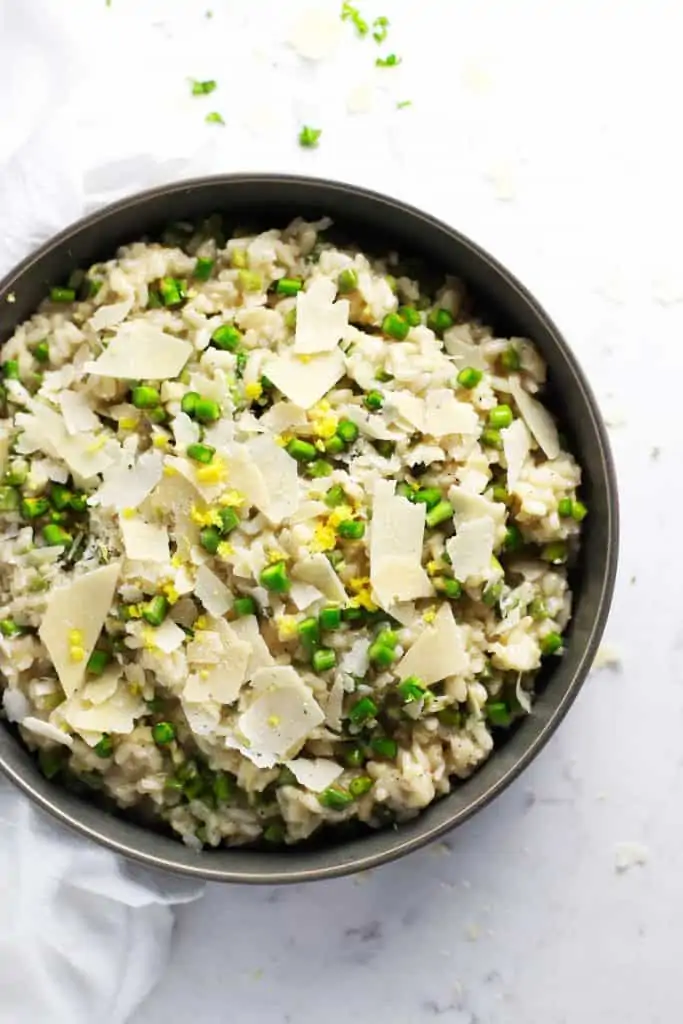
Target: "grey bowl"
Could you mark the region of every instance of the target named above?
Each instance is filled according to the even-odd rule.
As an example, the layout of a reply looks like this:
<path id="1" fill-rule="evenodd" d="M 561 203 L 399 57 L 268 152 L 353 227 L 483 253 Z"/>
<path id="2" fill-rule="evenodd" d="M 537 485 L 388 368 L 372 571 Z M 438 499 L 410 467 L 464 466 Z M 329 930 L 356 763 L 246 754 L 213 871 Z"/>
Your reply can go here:
<path id="1" fill-rule="evenodd" d="M 541 683 L 541 694 L 532 715 L 520 722 L 480 771 L 409 823 L 394 830 L 371 832 L 342 838 L 325 837 L 309 846 L 279 851 L 226 850 L 194 852 L 169 835 L 154 832 L 78 798 L 42 777 L 32 756 L 7 726 L 0 722 L 0 768 L 39 806 L 64 824 L 126 856 L 149 865 L 211 880 L 247 883 L 280 883 L 319 879 L 371 868 L 413 851 L 459 825 L 501 792 L 534 758 L 559 725 L 576 696 L 590 668 L 607 617 L 615 579 L 618 544 L 618 503 L 615 476 L 607 435 L 590 388 L 570 348 L 540 305 L 507 270 L 467 238 L 435 219 L 403 203 L 356 187 L 329 181 L 277 175 L 242 175 L 200 179 L 157 188 L 118 202 L 72 225 L 25 260 L 0 284 L 0 344 L 34 311 L 51 284 L 61 283 L 73 268 L 111 257 L 118 245 L 161 229 L 166 223 L 222 212 L 228 223 L 276 226 L 299 214 L 308 218 L 329 215 L 344 233 L 378 254 L 393 248 L 405 256 L 421 256 L 429 267 L 459 275 L 473 291 L 481 308 L 501 334 L 529 336 L 538 344 L 548 364 L 551 387 L 549 399 L 584 470 L 584 495 L 589 507 L 581 554 L 572 581 L 576 603 L 565 655 Z"/>

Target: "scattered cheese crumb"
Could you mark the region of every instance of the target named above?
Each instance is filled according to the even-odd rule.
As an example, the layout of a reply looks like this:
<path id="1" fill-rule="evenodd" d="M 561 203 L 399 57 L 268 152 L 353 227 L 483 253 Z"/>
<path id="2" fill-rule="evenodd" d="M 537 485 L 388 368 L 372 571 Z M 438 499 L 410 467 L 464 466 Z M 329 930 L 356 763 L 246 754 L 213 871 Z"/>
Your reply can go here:
<path id="1" fill-rule="evenodd" d="M 635 866 L 643 866 L 648 862 L 649 856 L 649 849 L 644 845 L 638 842 L 632 841 L 624 841 L 616 844 L 615 849 L 615 861 L 614 859 L 615 871 L 620 874 L 624 873 Z"/>

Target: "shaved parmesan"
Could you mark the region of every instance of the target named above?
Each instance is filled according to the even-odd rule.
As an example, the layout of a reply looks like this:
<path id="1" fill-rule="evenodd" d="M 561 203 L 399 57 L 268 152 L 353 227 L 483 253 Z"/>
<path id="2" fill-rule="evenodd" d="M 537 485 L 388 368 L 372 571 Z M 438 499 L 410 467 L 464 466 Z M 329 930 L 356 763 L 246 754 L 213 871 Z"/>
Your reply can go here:
<path id="1" fill-rule="evenodd" d="M 468 665 L 468 659 L 461 629 L 456 623 L 450 605 L 446 603 L 441 606 L 432 624 L 426 627 L 396 667 L 395 671 L 401 680 L 415 674 L 428 686 L 440 681 L 451 675 L 456 675 L 465 671 Z"/>
<path id="2" fill-rule="evenodd" d="M 258 506 L 271 523 L 278 524 L 290 516 L 297 510 L 299 502 L 299 482 L 297 462 L 269 436 L 262 435 L 249 441 L 246 446 L 248 454 L 258 468 L 265 485 L 267 500 Z"/>
<path id="3" fill-rule="evenodd" d="M 468 435 L 477 434 L 479 430 L 479 423 L 477 414 L 474 408 L 467 403 L 458 401 L 451 390 L 445 389 L 436 389 L 428 392 L 425 402 L 425 433 L 437 438 L 452 434 L 464 434 Z"/>
<path id="4" fill-rule="evenodd" d="M 8 720 L 17 723 L 22 721 L 27 715 L 30 709 L 30 704 L 27 698 L 23 692 L 17 689 L 7 688 L 3 690 L 2 699 L 3 708 Z"/>
<path id="5" fill-rule="evenodd" d="M 485 372 L 488 368 L 488 364 L 481 346 L 473 343 L 471 330 L 469 324 L 457 324 L 446 331 L 443 336 L 444 346 L 446 350 L 453 358 L 458 368 L 471 367 Z"/>
<path id="6" fill-rule="evenodd" d="M 304 611 L 312 604 L 319 600 L 323 600 L 324 596 L 320 590 L 309 584 L 302 582 L 294 582 L 290 588 L 289 597 L 296 606 L 299 611 Z"/>
<path id="7" fill-rule="evenodd" d="M 421 565 L 426 508 L 423 504 L 412 504 L 407 499 L 394 495 L 394 484 L 380 479 L 375 486 L 370 542 L 371 583 L 381 604 L 386 607 L 397 601 L 409 601 L 432 593 L 432 587 L 428 577 Z"/>
<path id="8" fill-rule="evenodd" d="M 100 306 L 90 318 L 88 322 L 91 327 L 97 332 L 114 327 L 120 323 L 125 319 L 132 308 L 134 300 L 132 296 L 119 302 L 107 305 Z"/>
<path id="9" fill-rule="evenodd" d="M 42 720 L 32 716 L 24 717 L 20 724 L 35 735 L 70 748 L 73 746 L 73 738 L 68 734 L 51 723 Z"/>
<path id="10" fill-rule="evenodd" d="M 455 485 L 449 489 L 448 496 L 454 510 L 454 521 L 456 528 L 465 521 L 489 517 L 499 524 L 504 521 L 506 510 L 503 503 L 491 501 L 479 495 L 471 493 L 463 488 Z"/>
<path id="11" fill-rule="evenodd" d="M 23 432 L 18 439 L 17 450 L 23 453 L 29 453 L 40 450 L 57 459 L 63 460 L 76 475 L 85 479 L 89 479 L 102 472 L 112 464 L 111 451 L 97 443 L 97 438 L 91 433 L 70 435 L 61 415 L 38 401 L 32 401 L 30 405 L 31 414 L 17 413 L 16 422 Z M 116 448 L 116 442 L 112 442 Z"/>
<path id="12" fill-rule="evenodd" d="M 177 449 L 181 450 L 185 450 L 187 446 L 198 442 L 200 438 L 200 429 L 199 424 L 194 421 L 184 412 L 181 412 L 173 418 L 172 427 Z"/>
<path id="13" fill-rule="evenodd" d="M 221 718 L 221 711 L 219 703 L 204 700 L 198 704 L 181 699 L 181 705 L 190 729 L 197 736 L 210 736 L 214 734 Z"/>
<path id="14" fill-rule="evenodd" d="M 189 342 L 172 336 L 140 319 L 123 324 L 97 360 L 84 364 L 85 372 L 101 376 L 128 379 L 168 380 L 179 375 L 193 350 Z"/>
<path id="15" fill-rule="evenodd" d="M 344 678 L 341 673 L 337 673 L 333 684 L 330 690 L 325 710 L 325 724 L 334 731 L 340 732 L 342 728 L 342 723 L 343 703 L 345 691 L 344 682 Z"/>
<path id="16" fill-rule="evenodd" d="M 169 540 L 167 528 L 162 525 L 150 524 L 139 518 L 132 518 L 120 517 L 119 524 L 124 543 L 124 547 L 127 558 L 146 562 L 165 563 L 169 561 Z"/>
<path id="17" fill-rule="evenodd" d="M 366 436 L 378 440 L 400 440 L 404 437 L 402 432 L 388 427 L 384 415 L 373 415 L 358 406 L 348 405 L 346 411 L 346 417 L 358 426 L 359 430 Z"/>
<path id="18" fill-rule="evenodd" d="M 296 563 L 291 571 L 293 577 L 311 585 L 319 590 L 329 601 L 339 603 L 346 603 L 347 597 L 345 589 L 335 570 L 323 554 L 316 554 L 307 557 Z"/>
<path id="19" fill-rule="evenodd" d="M 127 734 L 133 731 L 135 719 L 147 713 L 147 707 L 140 697 L 133 694 L 125 684 L 121 683 L 114 694 L 108 699 L 97 705 L 88 704 L 78 696 L 72 696 L 60 709 L 65 720 L 76 732 Z"/>
<path id="20" fill-rule="evenodd" d="M 68 433 L 72 435 L 82 432 L 99 430 L 101 426 L 100 419 L 95 415 L 83 392 L 61 391 L 59 398 L 65 425 Z"/>
<path id="21" fill-rule="evenodd" d="M 153 634 L 151 640 L 154 646 L 164 653 L 169 654 L 180 648 L 185 640 L 186 634 L 172 619 L 168 618 L 158 627 L 150 630 Z"/>
<path id="22" fill-rule="evenodd" d="M 257 755 L 281 759 L 298 751 L 312 731 L 324 721 L 324 714 L 308 687 L 303 685 L 294 670 L 284 668 L 260 669 L 254 677 L 253 686 L 260 690 L 259 694 L 238 720 L 237 727 L 249 746 Z M 287 673 L 286 678 L 291 680 L 293 674 L 298 681 L 289 681 L 279 686 L 278 673 Z M 273 681 L 267 685 L 259 678 L 266 675 Z"/>
<path id="23" fill-rule="evenodd" d="M 424 401 L 406 391 L 399 391 L 392 394 L 387 400 L 386 407 L 388 415 L 397 415 L 419 431 L 424 431 L 425 415 Z"/>
<path id="24" fill-rule="evenodd" d="M 46 611 L 39 629 L 39 635 L 49 654 L 67 696 L 71 696 L 83 681 L 87 663 L 110 610 L 120 571 L 120 564 L 116 563 L 101 568 L 76 578 L 66 585 L 53 589 L 49 594 Z M 70 648 L 74 646 L 70 638 L 71 631 L 77 631 L 79 637 L 77 646 L 83 650 L 83 659 L 76 661 L 71 657 Z"/>
<path id="25" fill-rule="evenodd" d="M 298 758 L 284 762 L 285 766 L 292 772 L 300 785 L 313 792 L 321 792 L 333 783 L 344 771 L 343 767 L 334 761 L 322 758 Z"/>
<path id="26" fill-rule="evenodd" d="M 344 375 L 345 367 L 343 354 L 338 349 L 327 353 L 313 356 L 303 359 L 290 352 L 281 355 L 265 363 L 264 373 L 281 392 L 292 402 L 304 409 L 308 409 L 319 401 L 336 383 Z"/>
<path id="27" fill-rule="evenodd" d="M 274 659 L 260 631 L 258 620 L 254 615 L 240 618 L 231 623 L 231 628 L 237 638 L 249 644 L 250 648 L 250 654 L 246 669 L 246 679 L 250 680 L 259 669 L 270 667 L 274 664 Z"/>
<path id="28" fill-rule="evenodd" d="M 367 673 L 369 665 L 368 652 L 370 644 L 370 639 L 361 637 L 352 643 L 351 647 L 342 655 L 340 666 L 341 670 L 353 676 L 357 676 L 362 677 Z"/>
<path id="29" fill-rule="evenodd" d="M 195 585 L 195 594 L 210 614 L 216 617 L 224 615 L 232 605 L 232 594 L 222 580 L 205 565 L 201 565 L 198 570 Z"/>
<path id="30" fill-rule="evenodd" d="M 540 649 L 537 641 L 519 628 L 515 628 L 509 635 L 506 643 L 494 643 L 489 649 L 493 657 L 493 661 L 496 666 L 505 670 L 516 671 L 521 673 L 532 671 L 540 667 L 541 661 Z"/>
<path id="31" fill-rule="evenodd" d="M 98 504 L 104 507 L 113 507 L 120 511 L 125 508 L 137 508 L 161 480 L 163 468 L 163 457 L 159 451 L 148 451 L 141 455 L 132 467 L 119 467 L 107 474 L 102 486 L 88 502 L 92 504 Z"/>
<path id="32" fill-rule="evenodd" d="M 274 433 L 281 433 L 289 430 L 294 427 L 302 426 L 307 423 L 307 418 L 304 410 L 290 402 L 281 401 L 276 403 L 259 419 L 263 426 Z"/>
<path id="33" fill-rule="evenodd" d="M 267 505 L 269 501 L 268 490 L 263 476 L 259 468 L 253 462 L 245 446 L 236 445 L 231 448 L 227 457 L 228 473 L 231 487 L 244 494 L 250 504 L 260 509 Z"/>
<path id="34" fill-rule="evenodd" d="M 239 642 L 239 658 L 223 665 L 217 665 L 212 668 L 190 676 L 183 690 L 183 699 L 192 703 L 202 704 L 212 700 L 220 704 L 229 704 L 237 700 L 242 685 L 244 681 L 249 651 L 248 645 Z M 233 650 L 233 656 L 238 652 Z"/>
<path id="35" fill-rule="evenodd" d="M 114 665 L 107 669 L 100 678 L 86 683 L 82 688 L 80 692 L 80 696 L 83 701 L 91 704 L 98 705 L 111 698 L 117 690 L 122 671 L 120 666 Z"/>
<path id="36" fill-rule="evenodd" d="M 331 280 L 322 277 L 314 280 L 306 291 L 300 291 L 297 298 L 294 352 L 298 354 L 312 354 L 326 352 L 335 349 L 348 327 L 349 301 L 343 298 L 335 302 L 336 286 Z"/>
<path id="37" fill-rule="evenodd" d="M 503 450 L 507 466 L 507 487 L 510 492 L 514 491 L 523 466 L 530 449 L 530 437 L 529 432 L 523 420 L 517 418 L 510 426 L 501 430 L 501 435 L 503 442 Z"/>
<path id="38" fill-rule="evenodd" d="M 557 457 L 561 451 L 557 428 L 554 420 L 551 415 L 540 402 L 530 396 L 523 388 L 518 379 L 513 377 L 510 381 L 510 390 L 520 413 L 531 433 L 547 457 L 552 460 Z"/>
<path id="39" fill-rule="evenodd" d="M 495 524 L 491 518 L 470 519 L 462 523 L 457 529 L 456 535 L 446 543 L 446 548 L 452 563 L 453 576 L 462 582 L 474 577 L 483 577 L 490 568 L 495 538 Z"/>
<path id="40" fill-rule="evenodd" d="M 193 638 L 187 645 L 186 652 L 188 663 L 213 664 L 218 664 L 224 656 L 224 648 L 221 636 L 216 630 L 197 629 Z"/>

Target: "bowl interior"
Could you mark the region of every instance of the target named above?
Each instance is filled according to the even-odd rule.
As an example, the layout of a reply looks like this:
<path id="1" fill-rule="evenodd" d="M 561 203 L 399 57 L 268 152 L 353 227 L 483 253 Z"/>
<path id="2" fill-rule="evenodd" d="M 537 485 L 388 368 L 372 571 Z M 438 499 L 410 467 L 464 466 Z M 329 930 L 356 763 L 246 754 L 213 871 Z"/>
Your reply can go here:
<path id="1" fill-rule="evenodd" d="M 608 612 L 616 568 L 618 534 L 616 485 L 608 441 L 594 398 L 569 348 L 543 310 L 522 286 L 491 257 L 461 235 L 425 214 L 385 197 L 337 183 L 279 176 L 256 175 L 206 179 L 162 187 L 117 203 L 72 226 L 27 259 L 0 284 L 0 344 L 36 309 L 50 285 L 64 282 L 71 269 L 112 257 L 118 245 L 160 232 L 169 222 L 196 219 L 218 212 L 223 215 L 227 231 L 244 225 L 261 229 L 283 226 L 294 217 L 332 217 L 334 230 L 373 254 L 397 251 L 404 257 L 416 257 L 431 271 L 461 276 L 474 298 L 475 310 L 503 336 L 525 335 L 536 342 L 548 363 L 550 384 L 546 400 L 556 414 L 583 469 L 583 494 L 591 512 L 585 521 L 581 553 L 571 580 L 575 608 L 565 656 L 538 684 L 543 697 L 535 704 L 533 714 L 520 722 L 478 772 L 409 823 L 395 829 L 340 837 L 326 833 L 309 845 L 275 852 L 244 850 L 192 851 L 179 841 L 104 811 L 42 778 L 30 754 L 8 728 L 0 725 L 0 766 L 31 797 L 66 824 L 127 855 L 153 865 L 218 880 L 267 883 L 301 881 L 360 870 L 410 851 L 463 821 L 509 783 L 535 755 L 560 722 L 590 667 Z"/>

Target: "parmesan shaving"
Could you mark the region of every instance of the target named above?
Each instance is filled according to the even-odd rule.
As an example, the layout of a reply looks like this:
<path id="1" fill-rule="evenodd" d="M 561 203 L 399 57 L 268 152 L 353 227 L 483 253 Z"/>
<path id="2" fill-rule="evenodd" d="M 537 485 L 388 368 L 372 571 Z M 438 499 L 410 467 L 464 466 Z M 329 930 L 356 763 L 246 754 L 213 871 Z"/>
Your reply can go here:
<path id="1" fill-rule="evenodd" d="M 132 308 L 134 303 L 133 295 L 119 302 L 107 305 L 100 306 L 90 318 L 88 322 L 94 331 L 99 332 L 105 329 L 110 329 L 116 326 L 124 320 Z"/>
<path id="2" fill-rule="evenodd" d="M 488 363 L 480 346 L 471 343 L 471 335 L 469 329 L 466 325 L 455 325 L 444 333 L 443 340 L 446 351 L 453 357 L 458 369 L 469 367 L 483 371 L 489 370 Z"/>
<path id="3" fill-rule="evenodd" d="M 237 721 L 238 730 L 247 742 L 246 746 L 258 755 L 280 759 L 297 752 L 311 732 L 324 721 L 324 714 L 309 689 L 303 684 L 295 671 L 287 667 L 258 670 L 251 685 L 260 692 Z"/>
<path id="4" fill-rule="evenodd" d="M 100 376 L 127 379 L 169 380 L 179 374 L 192 353 L 192 346 L 189 342 L 173 336 L 141 320 L 135 320 L 122 325 L 97 360 L 86 363 L 84 367 L 85 372 Z"/>
<path id="5" fill-rule="evenodd" d="M 471 493 L 463 488 L 455 485 L 449 489 L 448 496 L 454 510 L 454 521 L 456 528 L 464 522 L 474 519 L 491 518 L 498 524 L 504 521 L 506 511 L 503 503 L 489 500 L 479 495 Z"/>
<path id="6" fill-rule="evenodd" d="M 490 568 L 495 538 L 495 524 L 489 517 L 479 519 L 470 519 L 462 523 L 458 528 L 455 536 L 446 543 L 446 549 L 451 559 L 453 575 L 457 579 L 464 582 L 471 578 L 478 578 L 484 576 Z"/>
<path id="7" fill-rule="evenodd" d="M 288 40 L 289 44 L 301 57 L 311 61 L 319 61 L 330 57 L 339 44 L 342 31 L 342 25 L 338 16 L 329 11 L 323 11 L 310 8 L 302 13 L 297 19 L 292 28 Z"/>
<path id="8" fill-rule="evenodd" d="M 304 611 L 311 605 L 317 601 L 325 599 L 323 593 L 317 588 L 309 584 L 302 582 L 294 582 L 291 587 L 289 594 L 290 598 L 299 611 Z"/>
<path id="9" fill-rule="evenodd" d="M 264 373 L 283 394 L 293 403 L 306 410 L 316 404 L 336 383 L 345 373 L 344 357 L 338 349 L 328 353 L 303 358 L 299 358 L 291 352 L 276 357 L 265 364 Z"/>
<path id="10" fill-rule="evenodd" d="M 79 695 L 74 695 L 59 709 L 64 719 L 78 733 L 98 733 L 129 734 L 133 730 L 136 718 L 148 712 L 146 706 L 140 697 L 134 695 L 125 684 L 120 683 L 114 694 L 109 698 L 96 705 L 87 704 Z"/>
<path id="11" fill-rule="evenodd" d="M 293 760 L 285 761 L 284 765 L 292 772 L 300 785 L 313 792 L 321 792 L 338 779 L 343 773 L 344 768 L 334 761 L 322 758 L 298 758 Z"/>
<path id="12" fill-rule="evenodd" d="M 169 542 L 168 531 L 165 526 L 148 523 L 139 518 L 132 518 L 120 517 L 119 526 L 123 537 L 125 553 L 128 559 L 158 563 L 167 563 L 169 559 Z"/>
<path id="13" fill-rule="evenodd" d="M 143 453 L 132 467 L 118 467 L 107 474 L 102 486 L 88 502 L 92 504 L 98 504 L 104 507 L 113 507 L 119 511 L 125 508 L 137 508 L 151 492 L 161 480 L 163 468 L 163 457 L 157 450 Z"/>
<path id="14" fill-rule="evenodd" d="M 458 401 L 451 390 L 445 389 L 436 389 L 428 392 L 425 402 L 425 433 L 437 438 L 453 434 L 476 435 L 479 431 L 479 423 L 477 414 L 474 408 L 467 403 Z"/>
<path id="15" fill-rule="evenodd" d="M 255 502 L 271 523 L 278 524 L 290 516 L 297 510 L 299 502 L 299 481 L 296 461 L 270 437 L 263 435 L 249 441 L 246 446 L 248 456 L 258 468 L 265 487 L 266 501 L 262 499 L 260 504 Z"/>
<path id="16" fill-rule="evenodd" d="M 201 565 L 198 569 L 195 584 L 195 594 L 209 613 L 217 618 L 224 615 L 232 605 L 232 596 L 230 591 L 220 578 L 205 565 Z"/>
<path id="17" fill-rule="evenodd" d="M 510 381 L 510 390 L 520 413 L 531 433 L 545 454 L 550 459 L 555 459 L 561 452 L 558 433 L 554 419 L 541 403 L 531 397 L 516 378 L 512 377 Z"/>
<path id="18" fill-rule="evenodd" d="M 315 354 L 332 351 L 344 336 L 348 327 L 349 301 L 343 298 L 335 302 L 336 285 L 326 277 L 314 280 L 308 290 L 299 292 L 297 296 L 297 310 L 294 352 L 298 354 Z"/>
<path id="19" fill-rule="evenodd" d="M 426 510 L 423 504 L 414 504 L 394 494 L 394 484 L 380 479 L 375 486 L 370 539 L 370 551 L 371 583 L 381 604 L 386 607 L 397 601 L 409 601 L 419 597 L 429 596 L 433 591 L 428 577 L 421 565 Z"/>
<path id="20" fill-rule="evenodd" d="M 94 648 L 111 607 L 120 571 L 120 564 L 115 563 L 80 576 L 63 586 L 53 589 L 48 596 L 47 607 L 38 633 L 46 648 L 56 670 L 65 693 L 70 697 L 83 682 L 88 659 Z M 79 661 L 72 658 L 70 635 L 78 634 L 78 646 L 83 652 Z"/>
<path id="21" fill-rule="evenodd" d="M 346 603 L 347 595 L 343 584 L 325 556 L 320 553 L 306 557 L 294 565 L 292 572 L 292 576 L 318 589 L 330 601 L 336 603 Z"/>
<path id="22" fill-rule="evenodd" d="M 503 443 L 503 450 L 507 467 L 507 487 L 510 492 L 514 491 L 520 476 L 522 468 L 530 451 L 530 437 L 529 432 L 523 420 L 517 418 L 510 426 L 501 430 L 501 435 Z"/>
<path id="23" fill-rule="evenodd" d="M 60 393 L 59 400 L 66 429 L 70 436 L 81 432 L 98 431 L 101 426 L 100 420 L 95 414 L 83 393 L 65 390 Z"/>
<path id="24" fill-rule="evenodd" d="M 27 729 L 35 735 L 47 740 L 63 745 L 69 748 L 73 747 L 73 738 L 58 727 L 49 722 L 46 722 L 33 716 L 26 716 L 20 723 L 22 727 Z"/>
<path id="25" fill-rule="evenodd" d="M 425 628 L 396 667 L 395 671 L 401 680 L 416 674 L 428 686 L 454 675 L 458 675 L 466 670 L 469 662 L 461 629 L 456 623 L 450 605 L 444 602 L 437 613 L 433 623 Z"/>
<path id="26" fill-rule="evenodd" d="M 247 643 L 251 649 L 246 669 L 246 680 L 251 680 L 259 669 L 271 667 L 274 663 L 274 659 L 261 633 L 256 616 L 245 616 L 231 623 L 231 628 L 237 638 Z"/>
<path id="27" fill-rule="evenodd" d="M 150 630 L 152 634 L 151 641 L 154 646 L 166 654 L 170 654 L 181 647 L 185 639 L 185 634 L 181 628 L 170 618 L 166 618 L 162 624 L 158 627 Z"/>

